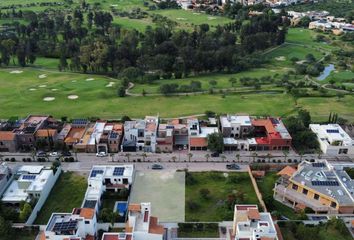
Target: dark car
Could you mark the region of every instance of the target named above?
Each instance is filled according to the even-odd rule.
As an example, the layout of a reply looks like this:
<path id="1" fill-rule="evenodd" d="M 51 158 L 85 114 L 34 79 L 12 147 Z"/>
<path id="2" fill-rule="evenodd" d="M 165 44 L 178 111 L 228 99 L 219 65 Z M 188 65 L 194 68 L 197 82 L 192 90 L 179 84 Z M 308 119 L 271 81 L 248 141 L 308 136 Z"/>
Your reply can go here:
<path id="1" fill-rule="evenodd" d="M 71 152 L 63 152 L 62 151 L 61 156 L 67 157 L 72 156 Z"/>
<path id="2" fill-rule="evenodd" d="M 42 151 L 38 151 L 36 154 L 37 157 L 45 157 L 48 155 L 46 153 Z"/>
<path id="3" fill-rule="evenodd" d="M 151 168 L 154 170 L 162 170 L 163 168 L 163 166 L 158 164 L 153 164 Z"/>
<path id="4" fill-rule="evenodd" d="M 220 154 L 217 152 L 215 152 L 211 154 L 211 157 L 219 157 Z"/>
<path id="5" fill-rule="evenodd" d="M 236 164 L 227 164 L 226 167 L 227 169 L 232 170 L 239 170 L 240 168 L 240 166 Z"/>

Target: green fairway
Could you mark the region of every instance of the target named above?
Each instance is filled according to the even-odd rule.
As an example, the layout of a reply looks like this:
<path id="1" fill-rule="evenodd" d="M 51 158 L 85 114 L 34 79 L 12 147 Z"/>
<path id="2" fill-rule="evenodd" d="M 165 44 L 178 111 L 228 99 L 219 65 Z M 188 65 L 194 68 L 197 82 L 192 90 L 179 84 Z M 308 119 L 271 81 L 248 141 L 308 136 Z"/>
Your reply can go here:
<path id="1" fill-rule="evenodd" d="M 72 212 L 72 209 L 76 207 L 80 207 L 83 200 L 84 196 L 87 186 L 87 182 L 85 177 L 76 174 L 72 172 L 66 172 L 62 173 L 52 190 L 44 205 L 38 215 L 36 220 L 36 224 L 46 224 L 48 221 L 52 213 L 57 212 L 61 213 Z"/>
<path id="2" fill-rule="evenodd" d="M 224 221 L 231 221 L 233 217 L 234 204 L 258 204 L 258 200 L 250 180 L 248 173 L 239 173 L 231 172 L 227 173 L 217 172 L 194 172 L 190 173 L 186 173 L 186 221 L 192 222 L 195 221 L 209 222 Z M 208 197 L 204 197 L 201 193 L 202 189 L 209 191 Z M 246 188 L 243 186 L 249 186 Z"/>

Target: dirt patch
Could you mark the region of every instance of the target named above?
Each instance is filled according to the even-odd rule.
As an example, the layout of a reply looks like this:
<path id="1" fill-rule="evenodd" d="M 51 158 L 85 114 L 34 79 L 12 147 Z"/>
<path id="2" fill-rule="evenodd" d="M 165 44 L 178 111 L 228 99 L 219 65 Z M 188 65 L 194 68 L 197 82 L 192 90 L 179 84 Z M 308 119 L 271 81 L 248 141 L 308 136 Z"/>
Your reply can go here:
<path id="1" fill-rule="evenodd" d="M 69 95 L 67 98 L 71 100 L 74 100 L 80 98 L 76 95 Z"/>
<path id="2" fill-rule="evenodd" d="M 11 71 L 10 74 L 18 74 L 23 73 L 23 71 L 17 70 L 13 70 L 15 71 Z"/>
<path id="3" fill-rule="evenodd" d="M 48 76 L 46 74 L 43 74 L 38 76 L 40 79 L 46 78 Z"/>
<path id="4" fill-rule="evenodd" d="M 90 78 L 86 79 L 86 81 L 92 81 L 96 79 L 93 78 Z"/>

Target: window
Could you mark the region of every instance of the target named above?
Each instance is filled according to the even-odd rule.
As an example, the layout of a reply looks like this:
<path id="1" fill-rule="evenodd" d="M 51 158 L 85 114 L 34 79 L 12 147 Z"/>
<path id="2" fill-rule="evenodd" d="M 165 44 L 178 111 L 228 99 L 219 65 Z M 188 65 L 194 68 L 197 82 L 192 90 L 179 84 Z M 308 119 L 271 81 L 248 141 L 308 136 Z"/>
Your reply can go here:
<path id="1" fill-rule="evenodd" d="M 3 142 L 0 142 L 0 145 L 3 145 Z"/>
<path id="2" fill-rule="evenodd" d="M 297 190 L 298 189 L 298 185 L 294 184 L 293 183 L 292 188 L 293 190 Z"/>
<path id="3" fill-rule="evenodd" d="M 85 220 L 85 224 L 90 224 L 90 221 Z"/>
<path id="4" fill-rule="evenodd" d="M 303 189 L 302 193 L 305 195 L 307 195 L 308 191 L 307 189 Z"/>
<path id="5" fill-rule="evenodd" d="M 332 208 L 336 208 L 337 205 L 336 202 L 331 202 L 331 206 Z"/>
<path id="6" fill-rule="evenodd" d="M 315 200 L 319 200 L 319 195 L 318 194 L 314 194 L 314 198 Z"/>

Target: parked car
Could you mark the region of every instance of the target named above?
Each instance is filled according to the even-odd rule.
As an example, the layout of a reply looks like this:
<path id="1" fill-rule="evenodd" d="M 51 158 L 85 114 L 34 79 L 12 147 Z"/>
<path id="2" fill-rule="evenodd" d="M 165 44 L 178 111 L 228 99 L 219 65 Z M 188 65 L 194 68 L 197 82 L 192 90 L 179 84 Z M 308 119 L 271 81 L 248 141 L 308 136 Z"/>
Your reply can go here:
<path id="1" fill-rule="evenodd" d="M 42 151 L 38 151 L 36 154 L 37 157 L 45 157 L 48 155 L 46 153 Z"/>
<path id="2" fill-rule="evenodd" d="M 220 154 L 217 152 L 215 152 L 211 154 L 211 157 L 219 157 Z"/>
<path id="3" fill-rule="evenodd" d="M 68 152 L 63 152 L 62 151 L 61 156 L 65 157 L 72 156 L 71 152 L 67 151 Z"/>
<path id="4" fill-rule="evenodd" d="M 158 164 L 153 164 L 152 167 L 153 170 L 162 170 L 163 168 L 163 166 Z"/>
<path id="5" fill-rule="evenodd" d="M 96 157 L 105 157 L 109 155 L 105 152 L 98 152 L 97 154 L 96 152 Z"/>
<path id="6" fill-rule="evenodd" d="M 227 169 L 232 170 L 239 170 L 240 168 L 240 166 L 236 164 L 227 164 L 226 167 Z"/>
<path id="7" fill-rule="evenodd" d="M 49 156 L 53 157 L 57 157 L 59 155 L 58 152 L 52 152 L 48 154 L 50 155 Z"/>

